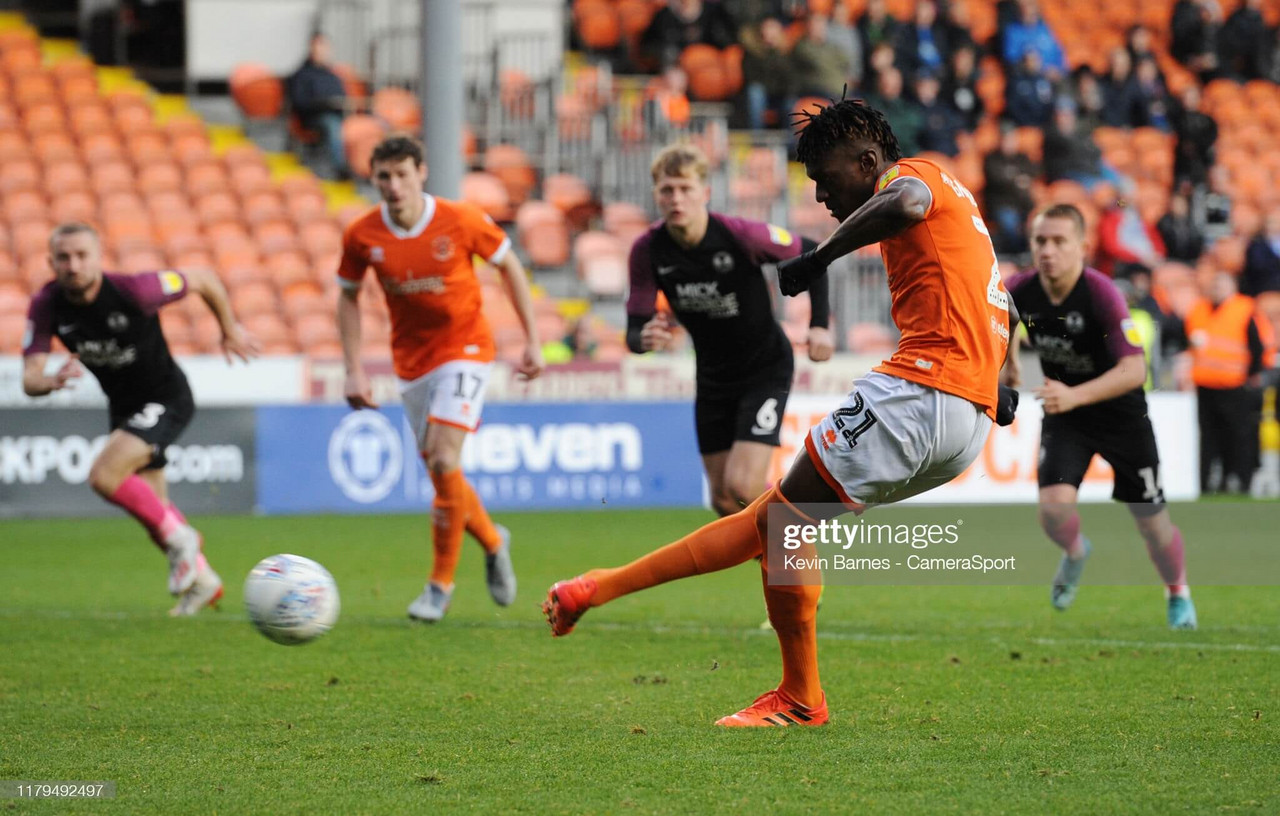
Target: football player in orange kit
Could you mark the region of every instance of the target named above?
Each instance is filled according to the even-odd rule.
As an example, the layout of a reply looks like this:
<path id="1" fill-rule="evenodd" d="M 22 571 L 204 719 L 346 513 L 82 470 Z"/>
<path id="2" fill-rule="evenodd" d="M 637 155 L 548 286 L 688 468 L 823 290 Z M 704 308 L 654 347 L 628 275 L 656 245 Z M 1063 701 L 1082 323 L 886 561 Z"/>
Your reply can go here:
<path id="1" fill-rule="evenodd" d="M 394 369 L 402 384 L 402 401 L 436 492 L 432 514 L 433 565 L 425 591 L 407 608 L 411 618 L 430 622 L 441 621 L 450 604 L 464 531 L 472 534 L 486 550 L 486 580 L 493 600 L 504 607 L 514 602 L 517 581 L 511 564 L 509 532 L 491 521 L 478 495 L 461 473 L 460 456 L 465 437 L 478 425 L 495 350 L 492 333 L 483 315 L 481 289 L 471 260 L 475 254 L 498 267 L 525 331 L 526 347 L 516 371 L 526 379 L 538 376 L 543 366 L 525 271 L 503 230 L 472 204 L 441 199 L 423 192 L 427 174 L 421 144 L 407 136 L 393 136 L 378 144 L 371 157 L 372 178 L 384 202 L 346 228 L 339 278 L 342 289 L 337 313 L 346 369 L 345 396 L 352 408 L 376 408 L 360 355 L 361 331 L 358 298 L 366 270 L 372 266 L 387 299 L 391 320 L 391 344 Z"/>
<path id="2" fill-rule="evenodd" d="M 879 242 L 886 268 L 894 321 L 902 335 L 893 357 L 856 382 L 845 402 L 810 430 L 805 447 L 781 482 L 742 511 L 712 523 L 619 569 L 596 569 L 551 587 L 543 607 L 555 636 L 568 634 L 585 611 L 626 594 L 679 578 L 724 569 L 761 556 L 765 600 L 782 652 L 782 682 L 743 710 L 716 721 L 721 726 L 823 725 L 828 719 L 827 701 L 819 680 L 815 621 L 821 581 L 801 574 L 803 585 L 781 585 L 782 564 L 772 565 L 766 540 L 769 512 L 785 524 L 812 525 L 871 504 L 895 502 L 945 483 L 962 473 L 982 449 L 994 420 L 1011 423 L 1015 392 L 997 385 L 1008 347 L 1011 303 L 1000 279 L 994 249 L 971 192 L 931 161 L 902 158 L 897 140 L 882 114 L 857 100 L 843 100 L 808 116 L 798 142 L 798 155 L 816 186 L 816 197 L 842 224 L 817 248 L 777 264 L 782 292 L 793 297 L 822 275 L 830 262 L 860 247 Z M 825 504 L 817 519 L 798 510 L 795 503 Z"/>

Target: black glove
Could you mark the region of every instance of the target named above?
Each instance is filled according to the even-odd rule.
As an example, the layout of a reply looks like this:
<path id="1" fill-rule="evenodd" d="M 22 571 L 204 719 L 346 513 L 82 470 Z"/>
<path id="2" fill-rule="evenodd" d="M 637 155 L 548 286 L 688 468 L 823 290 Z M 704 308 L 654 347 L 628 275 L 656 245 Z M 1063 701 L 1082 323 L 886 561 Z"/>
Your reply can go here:
<path id="1" fill-rule="evenodd" d="M 1018 390 L 1001 384 L 998 388 L 998 396 L 996 410 L 996 423 L 1000 426 L 1009 426 L 1014 420 L 1020 397 Z"/>
<path id="2" fill-rule="evenodd" d="M 816 250 L 809 250 L 794 258 L 783 260 L 777 264 L 780 292 L 786 296 L 795 296 L 807 290 L 814 281 L 826 273 L 826 266 L 817 259 Z"/>

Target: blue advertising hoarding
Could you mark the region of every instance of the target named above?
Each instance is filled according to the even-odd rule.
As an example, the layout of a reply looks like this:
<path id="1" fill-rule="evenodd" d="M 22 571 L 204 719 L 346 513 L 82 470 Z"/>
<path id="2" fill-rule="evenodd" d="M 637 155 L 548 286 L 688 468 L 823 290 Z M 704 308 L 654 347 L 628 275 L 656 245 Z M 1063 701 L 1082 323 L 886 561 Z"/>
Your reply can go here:
<path id="1" fill-rule="evenodd" d="M 692 409 L 688 403 L 515 403 L 486 405 L 481 428 L 469 436 L 463 451 L 463 469 L 488 507 L 495 510 L 584 509 L 618 507 L 696 506 L 703 502 L 702 467 L 694 435 Z M 355 412 L 343 406 L 283 406 L 258 408 L 257 450 L 259 511 L 270 514 L 325 512 L 419 512 L 428 506 L 434 493 L 400 405 Z"/>

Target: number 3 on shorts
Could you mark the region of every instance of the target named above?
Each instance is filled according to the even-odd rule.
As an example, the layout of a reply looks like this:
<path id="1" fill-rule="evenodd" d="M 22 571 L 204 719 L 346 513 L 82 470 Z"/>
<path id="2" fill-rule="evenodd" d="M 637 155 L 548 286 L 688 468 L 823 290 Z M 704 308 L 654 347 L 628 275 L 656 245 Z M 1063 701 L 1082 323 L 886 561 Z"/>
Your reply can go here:
<path id="1" fill-rule="evenodd" d="M 131 417 L 128 422 L 129 426 L 140 429 L 149 429 L 155 427 L 158 422 L 165 411 L 165 406 L 159 403 L 146 403 L 142 410 Z"/>

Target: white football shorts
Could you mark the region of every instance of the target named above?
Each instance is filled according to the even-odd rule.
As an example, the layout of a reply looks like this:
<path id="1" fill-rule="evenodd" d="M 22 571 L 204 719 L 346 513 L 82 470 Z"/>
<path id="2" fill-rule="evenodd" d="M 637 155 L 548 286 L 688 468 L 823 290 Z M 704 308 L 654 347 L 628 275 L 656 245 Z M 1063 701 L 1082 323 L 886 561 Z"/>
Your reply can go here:
<path id="1" fill-rule="evenodd" d="M 474 432 L 479 423 L 493 363 L 468 360 L 454 360 L 442 364 L 413 381 L 401 381 L 401 396 L 407 418 L 414 432 L 420 450 L 425 447 L 427 427 L 431 423 L 443 424 Z"/>
<path id="2" fill-rule="evenodd" d="M 826 482 L 851 506 L 893 503 L 941 485 L 960 475 L 981 452 L 993 423 L 982 408 L 963 398 L 881 372 L 873 372 L 854 382 L 854 388 L 842 404 L 811 429 L 805 443 L 809 455 Z"/>

